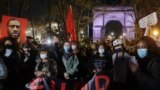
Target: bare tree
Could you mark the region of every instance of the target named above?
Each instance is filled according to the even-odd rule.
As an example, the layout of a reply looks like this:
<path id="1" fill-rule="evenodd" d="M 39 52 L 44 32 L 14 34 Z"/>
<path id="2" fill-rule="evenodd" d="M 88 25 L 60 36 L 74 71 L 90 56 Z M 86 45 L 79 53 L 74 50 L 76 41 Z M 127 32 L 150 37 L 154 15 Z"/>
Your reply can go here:
<path id="1" fill-rule="evenodd" d="M 77 34 L 81 25 L 82 27 L 82 23 L 84 26 L 84 23 L 88 24 L 87 23 L 87 22 L 88 21 L 84 22 L 85 20 L 83 20 L 87 17 L 84 18 L 84 16 L 86 16 L 88 11 L 92 9 L 93 5 L 93 4 L 92 0 L 55 0 L 56 2 L 56 11 L 58 8 L 57 16 L 57 17 L 61 18 L 59 20 L 61 19 L 62 25 L 63 23 L 64 30 L 66 30 L 66 24 L 65 26 L 66 22 L 66 18 L 68 10 L 70 5 L 72 5 L 73 15 L 75 26 L 76 32 Z M 65 32 L 66 34 L 66 31 Z"/>
<path id="2" fill-rule="evenodd" d="M 131 0 L 131 4 L 133 7 L 135 18 L 135 29 L 136 37 L 137 39 L 143 36 L 144 30 L 143 30 L 139 27 L 138 22 L 140 19 L 153 12 L 158 12 L 160 5 L 160 1 L 158 0 Z"/>

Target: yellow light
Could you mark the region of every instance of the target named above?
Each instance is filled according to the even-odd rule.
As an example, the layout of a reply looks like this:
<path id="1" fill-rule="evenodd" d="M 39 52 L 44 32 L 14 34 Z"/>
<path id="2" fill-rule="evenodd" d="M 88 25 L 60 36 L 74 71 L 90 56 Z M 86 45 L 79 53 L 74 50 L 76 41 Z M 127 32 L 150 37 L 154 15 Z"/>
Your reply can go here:
<path id="1" fill-rule="evenodd" d="M 158 36 L 159 33 L 158 30 L 154 30 L 153 33 L 154 36 Z"/>

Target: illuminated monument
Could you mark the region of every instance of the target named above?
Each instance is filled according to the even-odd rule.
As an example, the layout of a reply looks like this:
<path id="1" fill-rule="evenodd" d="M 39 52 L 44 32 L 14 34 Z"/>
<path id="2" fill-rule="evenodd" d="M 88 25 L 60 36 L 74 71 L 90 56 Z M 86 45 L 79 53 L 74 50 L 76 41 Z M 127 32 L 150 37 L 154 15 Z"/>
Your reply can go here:
<path id="1" fill-rule="evenodd" d="M 128 39 L 133 39 L 134 37 L 134 18 L 135 20 L 133 9 L 130 7 L 126 7 L 116 6 L 114 7 L 95 7 L 93 10 L 93 39 L 94 41 L 99 40 L 105 37 L 111 33 L 111 32 L 115 33 L 115 37 L 118 37 L 124 33 L 127 34 L 124 36 Z"/>

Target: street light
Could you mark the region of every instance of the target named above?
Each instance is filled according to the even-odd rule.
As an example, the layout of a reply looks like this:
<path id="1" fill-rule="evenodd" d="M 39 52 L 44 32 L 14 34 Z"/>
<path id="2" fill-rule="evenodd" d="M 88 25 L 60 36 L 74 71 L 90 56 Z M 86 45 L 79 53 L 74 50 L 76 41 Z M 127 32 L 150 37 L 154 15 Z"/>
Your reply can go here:
<path id="1" fill-rule="evenodd" d="M 159 34 L 159 33 L 158 29 L 154 29 L 152 33 L 155 38 L 157 38 Z"/>
<path id="2" fill-rule="evenodd" d="M 153 35 L 156 36 L 160 33 L 157 31 L 153 31 Z"/>
<path id="3" fill-rule="evenodd" d="M 125 33 L 121 34 L 124 36 L 127 34 Z"/>
<path id="4" fill-rule="evenodd" d="M 52 39 L 47 39 L 47 44 L 51 45 L 50 44 L 52 43 L 51 40 Z"/>
<path id="5" fill-rule="evenodd" d="M 112 37 L 114 34 L 112 31 L 111 33 Z"/>
<path id="6" fill-rule="evenodd" d="M 84 34 L 84 31 L 82 30 L 79 32 L 82 34 Z"/>

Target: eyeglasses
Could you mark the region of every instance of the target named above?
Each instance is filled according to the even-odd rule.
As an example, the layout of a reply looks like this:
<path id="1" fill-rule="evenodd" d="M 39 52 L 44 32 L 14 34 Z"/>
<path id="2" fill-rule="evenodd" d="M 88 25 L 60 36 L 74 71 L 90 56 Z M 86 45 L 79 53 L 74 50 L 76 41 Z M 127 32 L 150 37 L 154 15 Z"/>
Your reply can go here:
<path id="1" fill-rule="evenodd" d="M 10 28 L 15 28 L 13 27 L 20 28 L 20 26 L 18 25 L 9 25 Z"/>

